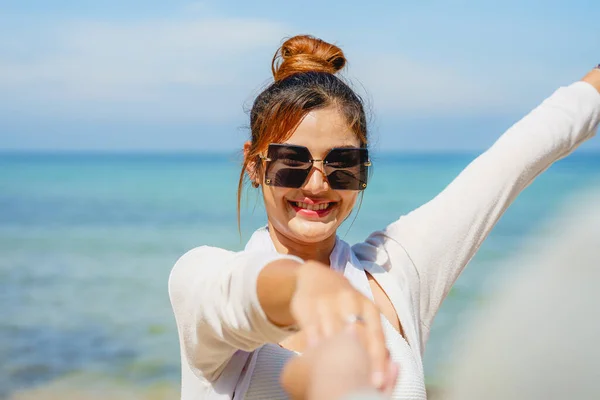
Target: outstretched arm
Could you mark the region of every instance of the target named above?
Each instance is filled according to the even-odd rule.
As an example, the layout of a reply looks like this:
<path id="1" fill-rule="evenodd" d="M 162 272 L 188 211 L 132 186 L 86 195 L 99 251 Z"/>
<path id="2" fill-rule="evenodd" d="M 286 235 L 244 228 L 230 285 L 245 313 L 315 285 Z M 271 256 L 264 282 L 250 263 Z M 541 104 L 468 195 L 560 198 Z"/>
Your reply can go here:
<path id="1" fill-rule="evenodd" d="M 416 271 L 415 292 L 419 303 L 421 323 L 428 329 L 436 312 L 460 273 L 478 249 L 502 214 L 522 190 L 555 161 L 568 155 L 583 142 L 594 135 L 600 121 L 600 70 L 593 70 L 581 81 L 560 89 L 500 137 L 492 147 L 476 159 L 447 187 L 434 199 L 388 226 L 385 230 L 376 232 L 367 239 L 365 245 L 385 249 L 389 255 L 387 268 L 400 279 L 402 272 L 398 269 L 394 270 L 394 260 L 409 259 Z"/>
<path id="2" fill-rule="evenodd" d="M 360 314 L 370 335 L 368 347 L 374 383 L 378 384 L 386 370 L 387 352 L 379 311 L 374 304 L 357 290 L 340 274 L 332 270 L 326 265 L 313 261 L 302 262 L 299 258 L 275 254 L 270 256 L 259 253 L 247 252 L 234 253 L 219 248 L 201 247 L 189 252 L 178 261 L 172 271 L 169 283 L 169 292 L 179 331 L 182 353 L 182 362 L 187 362 L 191 370 L 209 381 L 215 381 L 237 350 L 252 351 L 264 344 L 281 342 L 293 330 L 280 327 L 295 325 L 306 333 L 308 340 L 313 342 L 330 336 L 340 331 L 350 316 Z"/>
<path id="3" fill-rule="evenodd" d="M 285 300 L 289 295 L 289 274 L 301 260 L 296 258 L 276 254 L 272 256 L 249 252 L 237 253 L 206 246 L 191 250 L 179 259 L 172 270 L 169 281 L 169 293 L 178 328 L 182 352 L 182 362 L 186 362 L 194 373 L 210 381 L 217 379 L 229 360 L 237 350 L 251 351 L 268 342 L 279 342 L 290 334 L 290 330 L 278 327 L 285 326 Z M 269 285 L 275 280 L 280 285 Z M 270 286 L 270 290 L 264 290 L 265 285 Z M 261 306 L 261 300 L 265 303 L 266 307 Z"/>

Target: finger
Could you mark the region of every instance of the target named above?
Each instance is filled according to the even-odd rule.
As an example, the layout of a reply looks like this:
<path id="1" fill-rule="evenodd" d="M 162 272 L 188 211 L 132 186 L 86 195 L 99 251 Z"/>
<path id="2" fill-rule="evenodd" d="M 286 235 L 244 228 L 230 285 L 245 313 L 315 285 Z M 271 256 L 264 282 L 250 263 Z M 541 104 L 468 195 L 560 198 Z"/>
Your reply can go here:
<path id="1" fill-rule="evenodd" d="M 364 322 L 362 319 L 362 296 L 358 296 L 354 293 L 349 293 L 340 298 L 340 309 L 339 320 L 342 326 L 341 329 L 356 333 L 356 327 Z"/>
<path id="2" fill-rule="evenodd" d="M 320 327 L 323 338 L 328 338 L 341 331 L 344 327 L 344 323 L 338 311 L 330 307 L 329 307 L 320 314 Z"/>
<path id="3" fill-rule="evenodd" d="M 293 357 L 284 367 L 280 379 L 280 383 L 292 399 L 298 399 L 305 398 L 307 385 L 305 383 L 309 381 L 310 369 L 310 361 L 305 355 Z"/>
<path id="4" fill-rule="evenodd" d="M 385 373 L 387 368 L 388 354 L 383 331 L 379 309 L 374 304 L 370 303 L 363 308 L 363 318 L 365 322 L 366 335 L 368 339 L 366 344 L 370 356 L 372 376 L 372 384 L 377 388 L 381 388 L 385 380 Z"/>
<path id="5" fill-rule="evenodd" d="M 322 338 L 319 320 L 317 320 L 310 324 L 305 326 L 304 331 L 306 335 L 306 343 L 308 348 L 318 345 Z"/>
<path id="6" fill-rule="evenodd" d="M 388 364 L 388 367 L 386 372 L 386 376 L 384 384 L 382 388 L 382 392 L 387 396 L 391 396 L 395 388 L 398 379 L 399 373 L 399 364 L 396 363 L 390 360 Z"/>

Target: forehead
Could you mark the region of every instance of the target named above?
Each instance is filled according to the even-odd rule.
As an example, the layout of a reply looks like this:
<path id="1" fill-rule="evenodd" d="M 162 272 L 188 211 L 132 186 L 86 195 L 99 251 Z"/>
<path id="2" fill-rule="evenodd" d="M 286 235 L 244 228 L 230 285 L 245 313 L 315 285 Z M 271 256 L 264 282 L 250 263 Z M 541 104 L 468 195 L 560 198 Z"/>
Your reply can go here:
<path id="1" fill-rule="evenodd" d="M 313 157 L 318 158 L 324 157 L 330 149 L 337 147 L 360 147 L 360 142 L 356 135 L 350 128 L 346 122 L 344 117 L 335 107 L 330 107 L 312 111 L 308 113 L 291 136 L 285 143 L 307 147 L 311 153 Z"/>

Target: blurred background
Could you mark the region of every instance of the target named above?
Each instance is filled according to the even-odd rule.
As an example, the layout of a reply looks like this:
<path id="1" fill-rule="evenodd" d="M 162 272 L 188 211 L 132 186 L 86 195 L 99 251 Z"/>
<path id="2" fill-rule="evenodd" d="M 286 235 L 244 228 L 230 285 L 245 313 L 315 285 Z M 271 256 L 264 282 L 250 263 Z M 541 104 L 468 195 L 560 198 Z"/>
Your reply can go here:
<path id="1" fill-rule="evenodd" d="M 345 76 L 368 103 L 371 116 L 373 179 L 354 224 L 345 224 L 339 234 L 352 244 L 430 199 L 503 132 L 557 88 L 577 80 L 600 61 L 600 36 L 597 32 L 598 7 L 591 0 L 555 1 L 398 1 L 326 3 L 314 0 L 291 4 L 267 0 L 251 2 L 125 0 L 89 1 L 0 0 L 0 399 L 173 399 L 178 397 L 179 353 L 176 329 L 167 294 L 167 280 L 172 265 L 186 250 L 205 244 L 240 250 L 253 230 L 265 223 L 264 210 L 254 189 L 245 189 L 241 237 L 237 230 L 235 193 L 241 160 L 239 152 L 248 135 L 246 112 L 255 96 L 271 81 L 270 60 L 283 38 L 304 32 L 341 45 L 349 61 Z M 454 336 L 468 313 L 488 301 L 486 284 L 502 274 L 501 262 L 519 252 L 525 240 L 553 226 L 545 224 L 574 193 L 600 185 L 600 141 L 595 138 L 536 180 L 507 212 L 451 292 L 435 322 L 425 358 L 427 382 L 432 389 L 443 388 Z"/>

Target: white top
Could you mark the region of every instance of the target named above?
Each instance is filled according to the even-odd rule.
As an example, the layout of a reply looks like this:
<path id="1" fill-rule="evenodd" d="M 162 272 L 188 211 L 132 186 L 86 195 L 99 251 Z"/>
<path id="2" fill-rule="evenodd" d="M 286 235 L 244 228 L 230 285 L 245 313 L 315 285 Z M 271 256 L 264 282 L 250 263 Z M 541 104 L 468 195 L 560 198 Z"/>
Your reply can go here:
<path id="1" fill-rule="evenodd" d="M 434 316 L 456 279 L 504 211 L 520 192 L 555 161 L 569 154 L 581 143 L 594 135 L 600 121 L 600 95 L 594 87 L 584 82 L 577 82 L 567 87 L 561 88 L 523 119 L 508 130 L 491 148 L 476 159 L 446 188 L 434 199 L 384 228 L 369 235 L 365 241 L 352 246 L 351 250 L 338 252 L 351 261 L 335 260 L 331 267 L 350 265 L 370 273 L 386 293 L 397 312 L 414 360 L 422 367 L 422 356 Z M 256 291 L 256 279 L 261 269 L 275 259 L 291 257 L 275 253 L 269 248 L 233 252 L 218 248 L 203 246 L 189 251 L 178 260 L 172 271 L 169 282 L 169 292 L 177 323 L 181 348 L 182 370 L 182 399 L 230 398 L 238 386 L 236 398 L 241 397 L 252 381 L 248 355 L 267 343 L 278 343 L 290 334 L 289 330 L 278 328 L 269 322 L 260 306 Z M 347 248 L 344 242 L 338 240 L 336 248 Z"/>
<path id="2" fill-rule="evenodd" d="M 236 397 L 244 392 L 243 398 L 247 400 L 258 400 L 262 399 L 279 400 L 284 400 L 288 398 L 279 383 L 280 372 L 285 364 L 295 353 L 283 348 L 276 344 L 268 343 L 253 352 L 249 358 L 247 370 L 247 377 L 241 379 L 242 384 L 238 385 L 236 389 Z M 422 361 L 420 355 L 414 353 L 407 342 L 382 314 L 382 325 L 391 359 L 403 367 L 399 378 L 391 399 L 426 400 L 426 394 Z M 332 268 L 344 274 L 353 286 L 374 302 L 374 298 L 366 274 L 359 261 L 352 257 L 351 249 L 348 244 L 337 238 L 336 244 L 330 258 Z M 276 253 L 267 229 L 261 229 L 254 233 L 245 250 L 260 249 L 269 249 Z"/>

